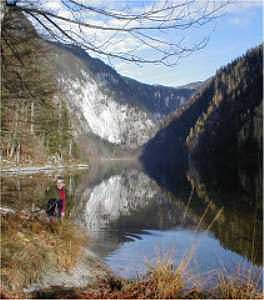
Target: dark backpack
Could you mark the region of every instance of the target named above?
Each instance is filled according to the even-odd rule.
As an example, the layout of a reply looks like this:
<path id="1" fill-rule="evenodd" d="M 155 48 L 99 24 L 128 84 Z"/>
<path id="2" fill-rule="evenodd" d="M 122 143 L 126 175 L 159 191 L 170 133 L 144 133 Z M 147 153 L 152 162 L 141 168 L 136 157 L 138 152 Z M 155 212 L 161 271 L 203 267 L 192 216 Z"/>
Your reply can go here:
<path id="1" fill-rule="evenodd" d="M 60 211 L 61 209 L 60 200 L 54 199 L 50 199 L 48 202 L 46 212 L 49 217 L 53 216 L 56 217 L 60 217 Z"/>

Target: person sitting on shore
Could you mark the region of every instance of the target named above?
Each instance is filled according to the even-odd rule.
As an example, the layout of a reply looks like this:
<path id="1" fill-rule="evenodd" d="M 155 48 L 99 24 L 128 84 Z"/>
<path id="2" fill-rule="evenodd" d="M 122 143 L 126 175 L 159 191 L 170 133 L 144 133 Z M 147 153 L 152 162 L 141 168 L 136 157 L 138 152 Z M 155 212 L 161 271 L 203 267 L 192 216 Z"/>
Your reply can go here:
<path id="1" fill-rule="evenodd" d="M 49 198 L 46 211 L 47 215 L 51 218 L 62 218 L 65 216 L 66 198 L 65 184 L 63 179 L 62 177 L 58 177 L 56 181 L 56 187 L 53 187 L 47 191 Z"/>

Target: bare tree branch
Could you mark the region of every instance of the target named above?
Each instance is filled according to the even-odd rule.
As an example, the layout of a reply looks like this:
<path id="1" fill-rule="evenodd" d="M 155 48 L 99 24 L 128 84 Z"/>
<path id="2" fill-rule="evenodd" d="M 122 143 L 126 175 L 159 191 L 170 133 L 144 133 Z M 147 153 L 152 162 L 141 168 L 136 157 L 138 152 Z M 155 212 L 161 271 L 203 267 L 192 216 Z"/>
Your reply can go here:
<path id="1" fill-rule="evenodd" d="M 209 23 L 219 17 L 222 10 L 228 5 L 230 0 L 222 1 L 203 0 L 200 5 L 197 0 L 173 1 L 153 1 L 142 7 L 129 11 L 129 7 L 123 8 L 108 8 L 105 6 L 91 5 L 90 1 L 70 0 L 61 0 L 57 2 L 66 14 L 66 16 L 59 13 L 49 10 L 36 1 L 24 0 L 11 1 L 6 0 L 6 5 L 15 10 L 19 10 L 29 15 L 32 20 L 35 20 L 44 31 L 47 38 L 69 44 L 74 44 L 86 50 L 90 53 L 94 53 L 100 56 L 122 60 L 129 62 L 137 63 L 162 64 L 166 66 L 173 66 L 178 63 L 179 59 L 201 49 L 206 46 L 209 40 L 208 36 L 201 38 L 200 41 L 194 41 L 189 46 L 183 35 L 191 30 Z M 148 56 L 141 54 L 143 49 L 148 49 L 152 52 Z M 119 45 L 126 45 L 123 49 Z M 172 39 L 172 35 L 176 37 Z"/>

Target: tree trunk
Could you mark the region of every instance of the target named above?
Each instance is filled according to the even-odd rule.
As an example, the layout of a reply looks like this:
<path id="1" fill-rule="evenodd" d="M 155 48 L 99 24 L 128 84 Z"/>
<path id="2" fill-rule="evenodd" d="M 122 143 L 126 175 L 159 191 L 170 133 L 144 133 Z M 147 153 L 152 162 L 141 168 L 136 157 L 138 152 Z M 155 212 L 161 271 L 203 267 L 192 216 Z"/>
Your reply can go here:
<path id="1" fill-rule="evenodd" d="M 31 102 L 31 112 L 30 125 L 31 123 L 30 128 L 30 133 L 33 134 L 34 134 L 34 102 Z"/>
<path id="2" fill-rule="evenodd" d="M 21 149 L 21 144 L 18 144 L 16 151 L 16 163 L 19 164 L 20 163 Z"/>
<path id="3" fill-rule="evenodd" d="M 4 17 L 6 9 L 6 5 L 4 0 L 3 2 L 2 0 L 0 2 L 0 20 L 1 24 Z M 2 27 L 3 26 L 0 26 L 0 31 Z"/>
<path id="4" fill-rule="evenodd" d="M 69 157 L 72 157 L 72 139 L 69 144 Z"/>
<path id="5" fill-rule="evenodd" d="M 72 175 L 70 175 L 69 178 L 69 188 L 68 186 L 69 195 L 72 195 L 73 189 L 72 179 Z"/>
<path id="6" fill-rule="evenodd" d="M 8 159 L 11 160 L 12 160 L 13 154 L 14 156 L 15 148 L 15 144 L 11 144 L 10 148 L 9 155 Z"/>

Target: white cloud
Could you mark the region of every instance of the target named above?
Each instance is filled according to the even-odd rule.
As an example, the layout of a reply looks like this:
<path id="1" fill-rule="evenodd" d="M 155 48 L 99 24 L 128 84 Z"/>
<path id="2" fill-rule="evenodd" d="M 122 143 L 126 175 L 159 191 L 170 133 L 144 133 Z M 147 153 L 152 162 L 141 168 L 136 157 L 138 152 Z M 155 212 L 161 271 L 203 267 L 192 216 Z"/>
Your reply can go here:
<path id="1" fill-rule="evenodd" d="M 235 15 L 234 16 L 230 16 L 229 21 L 230 24 L 233 25 L 240 27 L 243 27 L 248 26 L 248 25 L 250 21 L 247 17 L 243 16 Z"/>
<path id="2" fill-rule="evenodd" d="M 235 1 L 233 0 L 233 2 L 227 7 L 225 11 L 227 16 L 228 16 L 227 20 L 231 25 L 243 28 L 247 27 L 250 23 L 252 18 L 255 18 L 255 16 L 252 12 L 257 9 L 261 9 L 263 5 L 263 1 L 247 1 L 239 0 Z"/>
<path id="3" fill-rule="evenodd" d="M 250 9 L 254 9 L 263 7 L 263 1 L 261 0 L 232 0 L 229 2 L 231 3 L 227 5 L 225 9 L 225 12 L 230 13 L 236 13 L 248 11 Z"/>
<path id="4" fill-rule="evenodd" d="M 45 8 L 49 11 L 57 12 L 58 10 L 62 10 L 62 6 L 60 1 L 47 1 L 45 5 Z"/>

